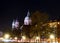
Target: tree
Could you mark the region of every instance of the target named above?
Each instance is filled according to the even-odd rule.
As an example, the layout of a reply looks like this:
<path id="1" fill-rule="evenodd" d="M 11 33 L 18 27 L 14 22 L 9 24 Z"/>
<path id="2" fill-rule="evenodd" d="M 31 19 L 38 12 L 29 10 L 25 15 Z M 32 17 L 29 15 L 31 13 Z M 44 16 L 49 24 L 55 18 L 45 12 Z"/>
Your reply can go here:
<path id="1" fill-rule="evenodd" d="M 46 32 L 46 28 L 42 25 L 48 22 L 48 20 L 49 16 L 45 13 L 41 13 L 38 11 L 37 11 L 31 15 L 32 23 L 33 26 L 34 24 L 33 28 L 34 27 L 33 29 L 36 29 L 33 31 L 36 31 L 38 35 L 42 36 L 43 35 L 44 36 Z"/>
<path id="2" fill-rule="evenodd" d="M 42 33 L 46 32 L 44 31 L 46 30 L 45 27 L 43 29 L 43 24 L 47 23 L 49 16 L 45 13 L 41 13 L 38 11 L 37 11 L 33 13 L 32 14 L 30 17 L 32 21 L 32 25 L 24 26 L 24 29 L 23 30 L 25 34 L 28 38 L 32 38 L 33 36 L 37 36 L 40 35 L 38 36 L 46 35 Z"/>

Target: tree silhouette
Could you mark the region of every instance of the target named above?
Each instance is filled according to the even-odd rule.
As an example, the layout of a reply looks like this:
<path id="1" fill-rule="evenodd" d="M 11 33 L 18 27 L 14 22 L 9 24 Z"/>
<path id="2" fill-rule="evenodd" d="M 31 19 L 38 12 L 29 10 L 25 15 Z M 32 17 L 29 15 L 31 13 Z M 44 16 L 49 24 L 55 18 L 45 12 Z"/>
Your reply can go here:
<path id="1" fill-rule="evenodd" d="M 42 36 L 43 34 L 43 37 L 46 33 L 46 28 L 42 25 L 46 23 L 47 23 L 49 17 L 46 13 L 42 13 L 38 11 L 37 11 L 31 15 L 32 23 L 33 26 L 34 24 L 34 28 L 32 29 L 36 29 L 33 31 L 36 31 L 39 36 Z"/>
<path id="2" fill-rule="evenodd" d="M 45 24 L 48 20 L 49 16 L 45 13 L 40 13 L 39 11 L 35 11 L 37 12 L 32 13 L 31 17 L 30 17 L 32 21 L 32 25 L 25 26 L 23 27 L 23 31 L 27 37 L 31 39 L 33 36 L 39 36 L 46 35 L 43 33 L 47 33 L 44 31 L 47 29 L 43 28 L 43 24 Z"/>

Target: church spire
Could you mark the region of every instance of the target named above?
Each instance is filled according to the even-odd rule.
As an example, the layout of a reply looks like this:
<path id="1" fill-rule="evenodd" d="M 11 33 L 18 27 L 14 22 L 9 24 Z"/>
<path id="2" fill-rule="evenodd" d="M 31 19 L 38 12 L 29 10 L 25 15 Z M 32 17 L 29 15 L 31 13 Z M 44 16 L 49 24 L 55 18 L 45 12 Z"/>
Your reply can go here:
<path id="1" fill-rule="evenodd" d="M 28 18 L 30 15 L 30 13 L 28 9 L 27 16 Z"/>
<path id="2" fill-rule="evenodd" d="M 12 29 L 15 29 L 13 28 L 18 29 L 19 25 L 19 21 L 16 19 L 17 20 L 13 20 L 12 25 Z"/>
<path id="3" fill-rule="evenodd" d="M 27 15 L 24 19 L 24 25 L 30 25 L 31 24 L 31 20 L 29 16 L 30 16 L 30 13 L 28 9 Z"/>

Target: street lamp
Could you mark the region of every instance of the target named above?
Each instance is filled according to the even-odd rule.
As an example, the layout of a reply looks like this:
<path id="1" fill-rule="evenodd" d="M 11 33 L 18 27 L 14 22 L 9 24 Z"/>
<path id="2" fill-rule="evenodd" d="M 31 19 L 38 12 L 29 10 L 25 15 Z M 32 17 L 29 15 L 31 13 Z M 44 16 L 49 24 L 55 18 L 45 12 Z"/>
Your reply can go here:
<path id="1" fill-rule="evenodd" d="M 59 22 L 51 22 L 53 23 L 49 23 L 50 28 L 53 28 L 53 32 L 55 35 L 56 36 L 52 35 L 51 34 L 50 38 L 53 39 L 55 38 L 55 42 L 56 42 L 56 37 L 57 33 L 56 35 L 57 29 L 56 31 L 57 27 L 57 24 L 59 24 Z"/>
<path id="2" fill-rule="evenodd" d="M 38 36 L 36 36 L 36 41 L 39 42 L 40 37 Z"/>
<path id="3" fill-rule="evenodd" d="M 36 39 L 38 40 L 39 38 L 37 35 Z"/>
<path id="4" fill-rule="evenodd" d="M 56 37 L 52 34 L 50 35 L 51 43 L 53 43 L 53 39 Z"/>
<path id="5" fill-rule="evenodd" d="M 25 42 L 26 38 L 25 36 L 22 36 L 22 42 Z"/>
<path id="6" fill-rule="evenodd" d="M 16 40 L 19 38 L 15 37 L 13 38 Z"/>
<path id="7" fill-rule="evenodd" d="M 25 40 L 27 38 L 25 36 L 21 36 L 23 37 L 21 38 Z"/>
<path id="8" fill-rule="evenodd" d="M 52 33 L 50 36 L 51 39 L 54 39 L 55 37 Z"/>
<path id="9" fill-rule="evenodd" d="M 10 37 L 10 35 L 9 34 L 5 34 L 4 37 L 5 39 L 9 39 Z"/>

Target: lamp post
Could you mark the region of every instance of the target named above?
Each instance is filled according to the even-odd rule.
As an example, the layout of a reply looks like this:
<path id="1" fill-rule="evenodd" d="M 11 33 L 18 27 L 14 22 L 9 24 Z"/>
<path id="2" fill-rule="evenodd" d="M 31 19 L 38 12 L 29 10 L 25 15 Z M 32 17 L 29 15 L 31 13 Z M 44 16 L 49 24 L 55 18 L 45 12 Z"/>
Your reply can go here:
<path id="1" fill-rule="evenodd" d="M 60 22 L 55 22 L 57 21 L 49 23 L 50 28 L 53 28 L 55 30 L 51 31 L 55 34 L 54 39 L 55 37 L 55 43 L 56 43 L 57 31 L 57 26 L 59 23 Z"/>
<path id="2" fill-rule="evenodd" d="M 22 36 L 22 39 L 26 39 L 26 37 L 24 36 Z"/>
<path id="3" fill-rule="evenodd" d="M 50 35 L 51 43 L 53 43 L 53 39 L 56 37 L 52 34 Z"/>
<path id="4" fill-rule="evenodd" d="M 5 39 L 9 39 L 10 37 L 10 35 L 9 34 L 5 34 L 4 37 Z"/>
<path id="5" fill-rule="evenodd" d="M 25 39 L 26 41 L 26 37 L 24 36 L 22 36 L 22 42 L 26 42 Z"/>
<path id="6" fill-rule="evenodd" d="M 38 43 L 40 38 L 39 36 L 36 36 L 36 42 Z"/>

